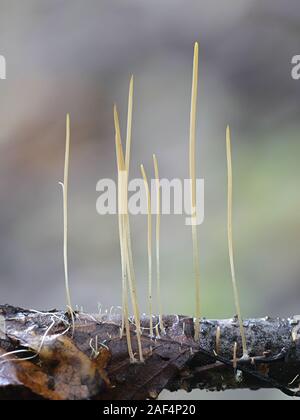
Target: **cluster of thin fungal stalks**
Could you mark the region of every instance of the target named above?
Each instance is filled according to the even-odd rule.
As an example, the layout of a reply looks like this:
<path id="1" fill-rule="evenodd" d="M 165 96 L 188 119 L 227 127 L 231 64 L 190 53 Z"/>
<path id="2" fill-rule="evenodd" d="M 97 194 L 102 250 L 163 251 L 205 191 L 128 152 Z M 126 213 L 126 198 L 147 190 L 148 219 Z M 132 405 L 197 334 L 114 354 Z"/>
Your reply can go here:
<path id="1" fill-rule="evenodd" d="M 139 352 L 139 361 L 143 361 L 141 338 L 140 315 L 136 289 L 136 284 L 133 261 L 128 210 L 128 182 L 130 159 L 131 137 L 133 98 L 133 77 L 131 77 L 129 88 L 125 160 L 122 145 L 119 120 L 116 105 L 114 107 L 114 117 L 115 131 L 116 151 L 118 174 L 118 213 L 119 235 L 121 255 L 122 277 L 122 320 L 121 335 L 126 334 L 129 356 L 132 362 L 136 361 L 132 349 L 129 320 L 129 309 L 128 294 L 130 295 L 134 318 Z M 144 167 L 141 164 L 141 171 L 144 181 L 147 198 L 148 220 L 147 246 L 148 256 L 148 288 L 149 326 L 150 336 L 154 337 L 153 315 L 152 292 L 153 294 L 152 277 L 152 217 L 150 188 Z M 160 191 L 158 165 L 157 160 L 155 155 L 153 155 L 154 168 L 156 180 L 157 198 L 156 237 L 156 268 L 159 311 L 160 328 L 163 333 L 164 329 L 162 319 L 162 314 L 160 292 L 160 259 L 159 255 L 160 233 Z"/>
<path id="2" fill-rule="evenodd" d="M 136 331 L 136 335 L 138 347 L 138 357 L 140 362 L 144 362 L 141 339 L 140 311 L 138 302 L 136 282 L 133 259 L 128 208 L 128 184 L 131 150 L 133 97 L 133 77 L 131 77 L 129 86 L 125 157 L 123 150 L 118 113 L 116 105 L 114 107 L 115 142 L 118 174 L 118 220 L 122 275 L 122 316 L 121 337 L 126 334 L 129 357 L 131 362 L 136 362 L 131 341 L 129 299 L 130 297 Z M 189 146 L 189 171 L 191 187 L 192 242 L 195 291 L 195 300 L 194 337 L 197 342 L 201 339 L 200 276 L 199 249 L 197 226 L 196 167 L 196 124 L 198 81 L 198 43 L 195 43 L 194 49 L 190 117 Z M 232 164 L 230 130 L 227 126 L 226 133 L 226 141 L 228 180 L 228 221 L 227 219 L 229 257 L 235 305 L 239 323 L 244 357 L 247 357 L 247 347 L 240 306 L 233 255 L 232 214 Z M 73 312 L 69 287 L 68 264 L 68 181 L 70 137 L 70 118 L 67 114 L 66 127 L 66 142 L 64 180 L 61 184 L 63 189 L 64 229 L 64 264 L 67 308 L 73 320 Z M 153 309 L 152 254 L 152 216 L 151 197 L 148 179 L 143 165 L 141 165 L 141 171 L 144 182 L 147 200 L 147 222 L 148 282 L 148 301 L 150 337 L 154 337 L 154 328 L 158 333 L 158 325 L 153 326 Z M 160 236 L 161 196 L 159 174 L 157 158 L 153 154 L 153 160 L 156 190 L 156 220 L 155 233 L 157 296 L 157 301 L 159 316 L 159 327 L 162 335 L 165 331 L 163 325 L 160 276 Z M 216 351 L 219 352 L 221 331 L 217 330 Z"/>
<path id="3" fill-rule="evenodd" d="M 126 138 L 126 143 L 125 160 L 124 158 L 118 114 L 116 104 L 114 108 L 115 140 L 117 161 L 118 177 L 118 213 L 119 235 L 121 255 L 122 275 L 122 303 L 123 307 L 122 318 L 122 335 L 125 327 L 128 349 L 131 362 L 135 362 L 135 357 L 132 350 L 130 330 L 129 319 L 128 289 L 130 294 L 136 328 L 136 332 L 138 344 L 139 360 L 144 361 L 143 356 L 141 338 L 140 313 L 137 296 L 136 283 L 133 260 L 128 209 L 128 179 L 130 160 L 131 138 L 132 112 L 133 98 L 133 76 L 130 81 L 128 105 L 127 131 Z"/>

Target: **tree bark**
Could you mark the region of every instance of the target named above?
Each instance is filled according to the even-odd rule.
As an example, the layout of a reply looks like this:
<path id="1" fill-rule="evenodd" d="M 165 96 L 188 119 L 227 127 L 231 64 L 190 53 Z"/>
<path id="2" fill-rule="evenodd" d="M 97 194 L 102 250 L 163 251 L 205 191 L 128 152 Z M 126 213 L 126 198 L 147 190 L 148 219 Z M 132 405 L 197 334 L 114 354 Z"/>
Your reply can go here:
<path id="1" fill-rule="evenodd" d="M 249 358 L 242 358 L 242 349 L 238 323 L 236 318 L 228 320 L 202 320 L 200 340 L 195 343 L 193 321 L 190 317 L 171 315 L 163 317 L 165 335 L 159 330 L 158 319 L 154 316 L 153 323 L 157 325 L 155 338 L 149 337 L 149 318 L 143 316 L 141 323 L 143 331 L 142 340 L 145 363 L 130 363 L 127 350 L 127 344 L 125 336 L 120 337 L 121 315 L 116 313 L 104 314 L 94 314 L 74 313 L 74 324 L 67 314 L 61 311 L 40 312 L 27 310 L 6 305 L 0 307 L 0 398 L 88 399 L 123 400 L 156 399 L 163 389 L 174 391 L 181 389 L 189 391 L 196 388 L 210 390 L 276 388 L 291 396 L 299 396 L 300 375 L 300 316 L 295 316 L 285 319 L 277 318 L 249 319 L 244 322 Z M 134 323 L 131 318 L 131 338 L 134 351 L 137 355 L 137 343 Z M 234 343 L 237 343 L 237 361 L 233 360 Z M 216 338 L 218 329 L 220 333 L 220 339 L 216 343 Z"/>

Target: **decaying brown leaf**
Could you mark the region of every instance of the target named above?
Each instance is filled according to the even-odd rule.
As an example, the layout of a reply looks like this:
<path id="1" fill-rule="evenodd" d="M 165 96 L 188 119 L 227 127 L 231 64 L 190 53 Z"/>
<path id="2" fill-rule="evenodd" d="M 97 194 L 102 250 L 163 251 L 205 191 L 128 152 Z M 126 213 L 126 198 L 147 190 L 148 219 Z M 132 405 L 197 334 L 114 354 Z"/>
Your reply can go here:
<path id="1" fill-rule="evenodd" d="M 75 346 L 70 338 L 65 336 L 53 336 L 45 339 L 43 346 L 36 358 L 29 360 L 23 360 L 12 355 L 5 356 L 9 361 L 3 360 L 0 372 L 0 383 L 3 387 L 4 382 L 17 385 L 22 385 L 41 397 L 48 399 L 60 400 L 69 399 L 88 399 L 100 393 L 110 384 L 104 372 L 105 367 L 110 355 L 108 350 L 102 349 L 97 359 L 92 360 Z M 32 346 L 32 350 L 37 350 Z"/>

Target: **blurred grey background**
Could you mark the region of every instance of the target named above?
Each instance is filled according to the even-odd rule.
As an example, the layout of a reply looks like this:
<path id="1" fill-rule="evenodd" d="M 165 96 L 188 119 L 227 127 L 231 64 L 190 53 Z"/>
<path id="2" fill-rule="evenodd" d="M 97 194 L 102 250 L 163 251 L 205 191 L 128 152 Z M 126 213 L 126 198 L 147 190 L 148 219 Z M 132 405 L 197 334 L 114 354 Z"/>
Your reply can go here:
<path id="1" fill-rule="evenodd" d="M 139 176 L 139 166 L 142 161 L 150 176 L 152 172 L 152 152 L 157 154 L 162 178 L 188 178 L 188 134 L 193 44 L 197 39 L 200 44 L 200 69 L 197 145 L 197 174 L 205 179 L 205 223 L 199 228 L 203 315 L 207 317 L 231 317 L 234 313 L 226 238 L 226 184 L 225 127 L 229 122 L 232 131 L 234 174 L 234 234 L 236 265 L 244 317 L 269 315 L 286 316 L 299 313 L 300 287 L 300 164 L 300 125 L 299 116 L 300 82 L 291 78 L 291 57 L 300 53 L 300 3 L 296 0 L 227 0 L 226 5 L 220 2 L 165 0 L 85 0 L 23 0 L 0 0 L 0 51 L 7 59 L 7 81 L 0 80 L 0 284 L 1 302 L 37 309 L 62 308 L 65 304 L 62 250 L 62 197 L 58 183 L 63 177 L 65 114 L 70 111 L 72 123 L 69 218 L 70 279 L 73 302 L 88 311 L 97 311 L 97 303 L 107 308 L 121 303 L 121 278 L 117 218 L 112 216 L 99 216 L 96 212 L 96 183 L 101 178 L 116 177 L 112 108 L 115 101 L 119 106 L 123 136 L 125 131 L 128 83 L 132 72 L 135 80 L 131 177 Z M 184 216 L 165 216 L 162 220 L 161 252 L 162 288 L 164 312 L 189 314 L 193 312 L 194 299 L 190 229 L 184 223 Z M 133 246 L 141 306 L 145 311 L 147 270 L 146 217 L 132 217 Z M 196 391 L 190 393 L 163 394 L 160 398 L 254 398 L 282 398 L 281 394 L 274 391 L 213 394 Z"/>

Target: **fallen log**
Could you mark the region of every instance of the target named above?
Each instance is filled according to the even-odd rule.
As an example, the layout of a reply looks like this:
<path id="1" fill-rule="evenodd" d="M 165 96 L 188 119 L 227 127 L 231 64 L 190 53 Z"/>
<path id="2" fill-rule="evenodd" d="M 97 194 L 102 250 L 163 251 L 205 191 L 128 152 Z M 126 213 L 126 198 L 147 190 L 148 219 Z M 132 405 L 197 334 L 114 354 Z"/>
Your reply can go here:
<path id="1" fill-rule="evenodd" d="M 201 319 L 200 341 L 194 342 L 194 323 L 191 317 L 172 315 L 163 316 L 165 332 L 160 331 L 158 317 L 152 317 L 156 335 L 151 338 L 149 334 L 149 318 L 144 316 L 141 320 L 144 363 L 130 363 L 128 355 L 126 337 L 121 334 L 121 314 L 115 313 L 96 314 L 74 313 L 74 325 L 68 313 L 54 310 L 46 312 L 22 309 L 0 304 L 0 399 L 48 399 L 53 400 L 68 399 L 130 400 L 156 399 L 164 388 L 173 391 L 181 389 L 188 391 L 195 389 L 218 391 L 230 389 L 242 389 L 277 388 L 291 396 L 300 396 L 300 317 L 248 319 L 244 322 L 249 358 L 242 357 L 242 346 L 237 319 L 221 320 Z M 138 352 L 134 321 L 130 319 L 133 352 Z M 236 346 L 236 357 L 232 356 Z"/>

